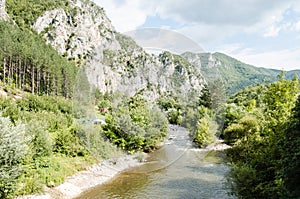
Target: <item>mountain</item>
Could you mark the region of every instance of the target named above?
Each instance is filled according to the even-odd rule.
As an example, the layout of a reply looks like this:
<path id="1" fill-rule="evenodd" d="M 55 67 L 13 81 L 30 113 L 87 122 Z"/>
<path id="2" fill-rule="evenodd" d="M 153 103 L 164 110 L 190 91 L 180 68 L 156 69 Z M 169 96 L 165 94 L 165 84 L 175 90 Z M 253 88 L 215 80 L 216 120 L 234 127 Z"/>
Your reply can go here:
<path id="1" fill-rule="evenodd" d="M 41 1 L 43 0 L 21 2 L 17 0 L 6 0 L 6 10 L 11 20 L 22 30 L 29 30 L 41 37 L 63 57 L 77 64 L 78 68 L 82 68 L 85 72 L 90 83 L 104 93 L 109 93 L 119 91 L 127 94 L 131 96 L 137 93 L 142 93 L 151 100 L 156 100 L 161 94 L 176 94 L 185 95 L 195 92 L 199 94 L 206 83 L 201 74 L 199 68 L 191 64 L 182 57 L 166 52 L 158 56 L 148 54 L 130 38 L 115 31 L 104 10 L 91 1 L 85 0 Z M 69 81 L 68 86 L 71 86 L 72 81 Z M 40 70 L 38 65 L 36 71 Z M 66 86 L 62 81 L 63 87 Z"/>
<path id="2" fill-rule="evenodd" d="M 89 82 L 103 92 L 112 92 L 119 91 L 127 94 L 131 96 L 138 92 L 142 92 L 151 99 L 155 99 L 159 97 L 161 93 L 169 92 L 172 94 L 182 93 L 184 96 L 190 92 L 201 92 L 205 82 L 198 68 L 190 64 L 183 57 L 169 53 L 163 53 L 159 56 L 149 55 L 130 38 L 121 34 L 116 32 L 106 15 L 103 9 L 99 7 L 92 2 L 87 0 L 70 0 L 67 8 L 57 8 L 45 11 L 42 15 L 37 18 L 32 27 L 40 35 L 63 56 L 73 59 L 83 67 L 87 75 Z"/>
<path id="3" fill-rule="evenodd" d="M 137 93 L 141 93 L 152 101 L 164 94 L 187 96 L 192 93 L 201 94 L 201 90 L 207 83 L 215 81 L 219 75 L 225 84 L 230 95 L 247 86 L 261 83 L 265 81 L 274 82 L 280 71 L 254 67 L 241 62 L 224 54 L 218 53 L 202 53 L 198 54 L 186 53 L 180 55 L 164 52 L 157 56 L 148 54 L 129 37 L 116 32 L 104 10 L 89 0 L 35 1 L 1 0 L 0 5 L 0 15 L 4 19 L 9 18 L 19 32 L 29 32 L 41 38 L 59 54 L 61 60 L 59 64 L 63 68 L 47 67 L 50 62 L 56 63 L 58 59 L 56 55 L 46 56 L 42 53 L 47 51 L 42 49 L 38 58 L 33 58 L 36 49 L 31 49 L 31 53 L 23 53 L 23 48 L 30 49 L 30 44 L 22 44 L 19 50 L 21 54 L 14 55 L 7 53 L 0 64 L 6 63 L 7 59 L 16 57 L 16 65 L 23 63 L 34 64 L 23 71 L 31 72 L 31 77 L 25 74 L 23 79 L 28 77 L 27 84 L 31 85 L 31 90 L 44 84 L 47 89 L 51 85 L 60 85 L 65 90 L 64 95 L 68 96 L 76 78 L 67 74 L 77 73 L 73 69 L 67 70 L 68 65 L 75 64 L 84 71 L 90 84 L 97 88 L 104 93 L 109 93 L 119 91 L 131 96 Z M 28 79 L 32 77 L 37 77 L 36 83 Z M 293 71 L 286 74 L 291 79 Z M 28 56 L 24 61 L 18 59 Z M 58 74 L 61 80 L 55 80 Z M 18 44 L 19 39 L 13 41 Z M 4 46 L 3 52 L 7 52 Z M 15 51 L 13 46 L 11 52 Z"/>
<path id="4" fill-rule="evenodd" d="M 227 91 L 229 95 L 233 94 L 243 89 L 248 86 L 259 84 L 266 82 L 273 82 L 277 80 L 278 75 L 282 72 L 279 70 L 262 68 L 253 66 L 242 62 L 236 59 L 221 53 L 196 53 L 186 52 L 181 55 L 191 63 L 199 67 L 202 74 L 207 81 L 216 75 L 219 75 L 225 85 Z M 292 79 L 295 73 L 300 78 L 300 70 L 295 70 L 291 71 L 286 71 L 286 78 Z"/>

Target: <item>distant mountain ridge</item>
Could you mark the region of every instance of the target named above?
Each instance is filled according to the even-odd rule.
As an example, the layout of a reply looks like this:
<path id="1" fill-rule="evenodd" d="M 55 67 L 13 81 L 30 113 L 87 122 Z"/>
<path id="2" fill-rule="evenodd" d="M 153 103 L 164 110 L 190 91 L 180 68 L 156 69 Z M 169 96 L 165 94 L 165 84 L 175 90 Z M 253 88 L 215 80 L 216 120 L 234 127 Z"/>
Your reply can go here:
<path id="1" fill-rule="evenodd" d="M 229 95 L 233 94 L 239 91 L 248 86 L 264 83 L 262 82 L 273 82 L 277 80 L 277 76 L 281 73 L 281 70 L 263 68 L 261 67 L 256 67 L 252 65 L 246 64 L 234 58 L 224 54 L 216 52 L 217 53 L 192 53 L 188 52 L 181 55 L 191 63 L 197 65 L 200 69 L 205 78 L 210 78 L 211 73 L 217 70 L 221 77 L 224 83 L 226 88 Z M 288 71 L 285 73 L 286 78 L 292 79 L 294 75 L 300 76 L 300 70 L 294 70 Z"/>
<path id="2" fill-rule="evenodd" d="M 46 43 L 51 45 L 60 55 L 76 62 L 78 66 L 83 67 L 87 75 L 89 82 L 96 87 L 103 93 L 120 91 L 131 96 L 137 93 L 142 93 L 150 99 L 154 100 L 163 94 L 182 95 L 188 95 L 191 93 L 201 94 L 202 88 L 207 84 L 208 80 L 214 79 L 216 75 L 220 75 L 227 90 L 228 94 L 232 94 L 246 87 L 264 82 L 271 82 L 276 81 L 276 77 L 281 71 L 255 67 L 244 63 L 222 53 L 184 53 L 181 55 L 176 55 L 168 52 L 164 52 L 159 55 L 152 55 L 146 52 L 129 37 L 123 35 L 117 32 L 112 25 L 104 10 L 90 0 L 63 0 L 59 2 L 53 1 L 46 2 L 39 0 L 27 3 L 34 4 L 33 9 L 26 8 L 22 3 L 16 0 L 10 0 L 6 3 L 6 12 L 5 10 L 5 0 L 0 0 L 0 11 L 5 17 L 7 12 L 9 18 L 22 28 L 26 27 L 45 39 Z M 294 73 L 300 74 L 300 70 L 296 70 L 287 72 L 286 76 L 291 79 Z"/>

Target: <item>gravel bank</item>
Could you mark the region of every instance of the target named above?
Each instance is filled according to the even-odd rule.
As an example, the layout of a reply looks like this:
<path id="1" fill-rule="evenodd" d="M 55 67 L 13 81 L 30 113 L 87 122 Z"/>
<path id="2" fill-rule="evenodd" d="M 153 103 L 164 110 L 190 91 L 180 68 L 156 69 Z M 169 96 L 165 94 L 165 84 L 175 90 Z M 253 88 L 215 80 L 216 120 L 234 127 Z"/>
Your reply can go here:
<path id="1" fill-rule="evenodd" d="M 68 177 L 64 183 L 56 187 L 52 188 L 45 188 L 45 194 L 41 195 L 28 195 L 17 198 L 19 199 L 70 199 L 79 196 L 83 192 L 89 189 L 104 183 L 111 179 L 120 172 L 132 167 L 144 164 L 137 160 L 136 155 L 127 155 L 115 159 L 105 160 L 98 164 L 91 166 L 88 170 L 81 171 L 72 176 Z"/>

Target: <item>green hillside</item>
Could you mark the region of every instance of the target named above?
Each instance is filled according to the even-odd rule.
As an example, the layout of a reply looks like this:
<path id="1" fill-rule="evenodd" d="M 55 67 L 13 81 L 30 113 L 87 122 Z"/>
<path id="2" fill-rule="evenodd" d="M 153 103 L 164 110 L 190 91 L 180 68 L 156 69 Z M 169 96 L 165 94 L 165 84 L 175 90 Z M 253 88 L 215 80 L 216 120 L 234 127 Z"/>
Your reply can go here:
<path id="1" fill-rule="evenodd" d="M 138 160 L 141 153 L 156 150 L 167 136 L 169 124 L 181 125 L 189 130 L 191 139 L 200 147 L 205 147 L 216 141 L 220 133 L 229 144 L 237 143 L 239 148 L 232 149 L 239 156 L 239 149 L 245 150 L 247 155 L 259 163 L 271 154 L 266 165 L 271 167 L 272 177 L 278 172 L 289 186 L 293 186 L 293 172 L 282 172 L 284 168 L 298 169 L 300 160 L 290 167 L 282 166 L 297 159 L 300 152 L 281 145 L 277 140 L 284 140 L 283 145 L 300 144 L 299 138 L 292 142 L 289 138 L 298 138 L 300 99 L 296 100 L 299 85 L 297 79 L 293 81 L 282 79 L 275 84 L 281 71 L 255 67 L 221 53 L 185 53 L 179 56 L 166 51 L 158 56 L 148 54 L 130 38 L 115 31 L 104 11 L 90 0 L 7 0 L 0 3 L 5 3 L 7 19 L 0 22 L 0 198 L 13 198 L 21 195 L 41 193 L 47 187 L 51 188 L 64 182 L 67 177 L 104 159 L 113 158 L 126 154 L 135 154 Z M 277 177 L 273 187 L 273 179 L 265 176 L 258 169 L 257 176 L 264 182 L 268 182 L 269 190 L 275 196 L 281 182 Z M 220 77 L 233 101 L 228 101 L 230 108 L 226 107 L 225 131 L 222 133 L 223 103 L 226 99 Z M 240 187 L 254 188 L 262 192 L 267 187 L 257 183 Z M 229 154 L 233 162 L 242 168 L 244 162 L 240 162 L 235 154 Z M 295 73 L 300 77 L 300 70 L 286 72 L 286 78 L 293 79 Z M 285 134 L 290 125 L 289 120 L 298 124 Z M 251 179 L 251 171 L 245 170 L 245 178 Z M 257 166 L 256 162 L 245 162 L 245 166 Z M 277 163 L 277 151 L 284 152 Z M 256 121 L 252 130 L 250 115 Z M 259 157 L 255 157 L 256 145 L 261 146 L 257 149 Z M 252 85 L 261 85 L 254 88 L 242 89 Z M 233 170 L 232 175 L 239 174 L 239 170 Z M 268 146 L 266 153 L 263 146 Z M 286 187 L 293 191 L 298 189 Z M 273 197 L 255 197 L 259 198 L 275 198 Z M 250 141 L 244 132 L 249 134 Z M 262 115 L 263 111 L 269 114 Z M 244 180 L 236 178 L 240 182 Z"/>
<path id="2" fill-rule="evenodd" d="M 228 95 L 231 95 L 245 88 L 245 87 L 260 84 L 264 82 L 273 82 L 279 79 L 277 77 L 281 72 L 280 70 L 261 68 L 246 64 L 236 59 L 224 54 L 220 53 L 203 53 L 195 54 L 188 52 L 181 55 L 194 64 L 199 64 L 199 59 L 201 63 L 201 71 L 206 79 L 211 77 L 217 71 L 220 75 L 227 89 Z M 286 78 L 292 79 L 295 73 L 299 78 L 300 70 L 294 70 L 292 71 L 286 71 Z"/>
<path id="3" fill-rule="evenodd" d="M 299 146 L 300 140 L 299 134 L 300 124 L 300 107 L 299 82 L 297 79 L 289 80 L 280 76 L 279 80 L 270 84 L 265 84 L 247 88 L 230 97 L 227 103 L 224 129 L 222 133 L 225 142 L 232 146 L 226 152 L 228 161 L 233 166 L 227 177 L 228 182 L 230 183 L 231 193 L 239 198 L 299 198 L 300 194 L 300 182 L 299 184 L 300 174 L 299 169 L 300 163 L 299 155 L 300 150 Z"/>

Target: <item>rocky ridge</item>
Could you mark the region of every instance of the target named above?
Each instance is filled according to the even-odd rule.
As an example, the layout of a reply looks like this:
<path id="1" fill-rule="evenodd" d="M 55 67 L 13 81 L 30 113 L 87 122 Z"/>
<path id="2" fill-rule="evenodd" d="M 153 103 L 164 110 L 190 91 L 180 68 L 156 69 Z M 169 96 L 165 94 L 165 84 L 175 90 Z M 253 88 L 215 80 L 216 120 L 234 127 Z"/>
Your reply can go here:
<path id="1" fill-rule="evenodd" d="M 198 68 L 188 63 L 184 58 L 168 53 L 163 53 L 158 56 L 148 54 L 130 38 L 116 32 L 113 27 L 110 21 L 105 14 L 104 10 L 89 0 L 70 0 L 69 6 L 71 11 L 68 12 L 63 9 L 56 9 L 47 11 L 37 19 L 33 26 L 34 29 L 46 39 L 47 43 L 51 44 L 59 53 L 71 59 L 77 60 L 84 69 L 87 75 L 89 82 L 103 92 L 111 92 L 120 91 L 131 96 L 137 93 L 142 93 L 150 99 L 154 100 L 164 93 L 168 92 L 172 94 L 176 94 L 180 93 L 184 95 L 190 92 L 200 92 L 206 82 L 202 76 Z"/>

